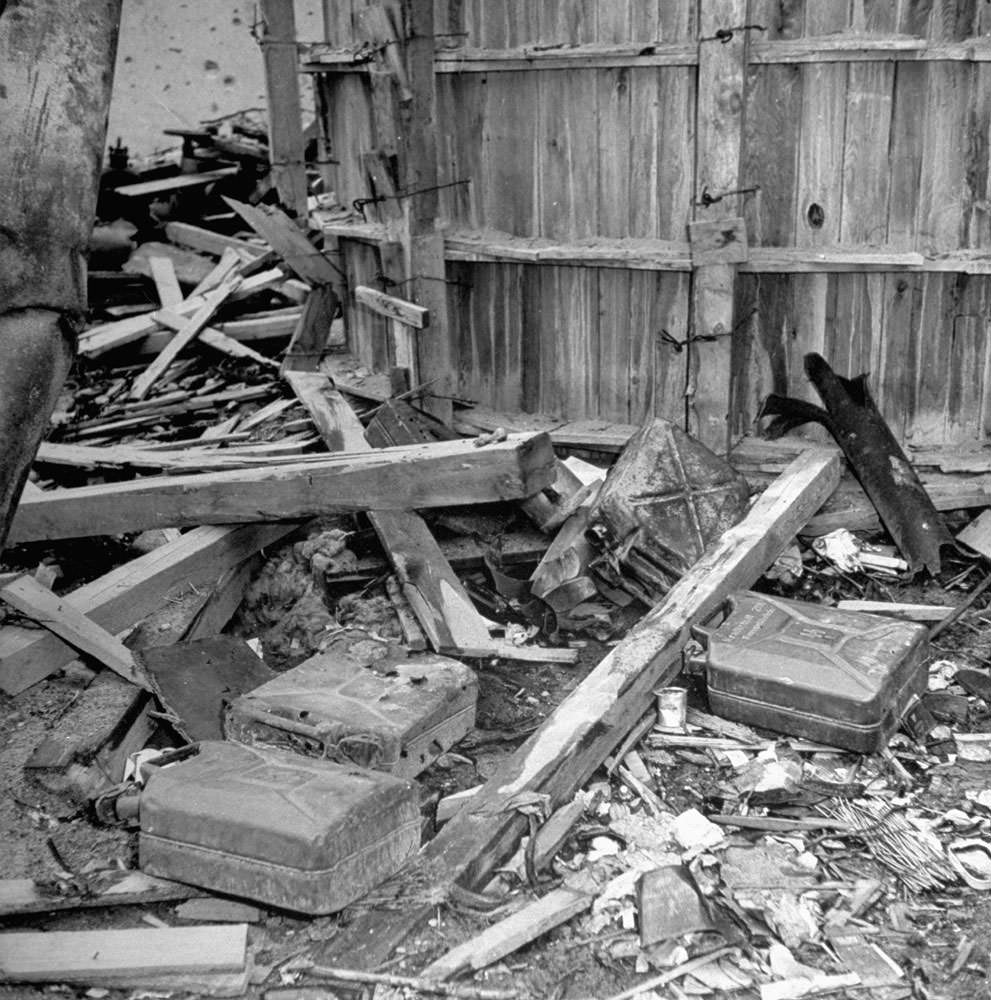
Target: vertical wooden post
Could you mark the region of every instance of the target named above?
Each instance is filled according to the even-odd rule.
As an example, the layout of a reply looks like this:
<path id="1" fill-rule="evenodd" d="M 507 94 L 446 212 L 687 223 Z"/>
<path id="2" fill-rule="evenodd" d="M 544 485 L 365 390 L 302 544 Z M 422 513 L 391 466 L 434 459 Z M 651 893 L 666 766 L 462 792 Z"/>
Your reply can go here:
<path id="1" fill-rule="evenodd" d="M 402 198 L 403 214 L 401 237 L 407 275 L 413 279 L 414 301 L 430 310 L 431 330 L 418 338 L 419 371 L 422 379 L 434 382 L 423 407 L 448 424 L 452 419 L 451 398 L 455 385 L 453 367 L 454 354 L 448 317 L 444 241 L 436 226 L 439 199 L 436 190 Z M 402 32 L 409 98 L 399 102 L 402 131 L 399 149 L 401 192 L 411 192 L 434 187 L 438 183 L 436 136 L 438 128 L 434 70 L 434 0 L 403 0 L 404 22 Z"/>
<path id="2" fill-rule="evenodd" d="M 120 0 L 33 0 L 29 3 L 0 4 L 0 66 L 4 67 L 0 99 L 0 358 L 0 547 L 68 369 L 85 308 L 86 275 L 84 257 L 94 219 L 120 17 Z"/>
<path id="3" fill-rule="evenodd" d="M 745 92 L 746 31 L 735 30 L 728 41 L 712 39 L 719 30 L 741 27 L 746 21 L 747 0 L 700 0 L 698 7 L 698 66 L 694 220 L 707 222 L 728 219 L 738 214 L 738 196 L 725 197 L 707 206 L 697 204 L 706 190 L 712 198 L 739 188 L 739 171 Z M 692 340 L 687 394 L 688 430 L 716 451 L 725 451 L 729 442 L 730 365 L 736 264 L 726 262 L 700 264 L 693 268 L 691 334 Z"/>
<path id="4" fill-rule="evenodd" d="M 274 184 L 284 207 L 304 223 L 307 217 L 307 183 L 304 158 L 305 146 L 302 129 L 297 42 L 293 0 L 261 0 L 260 7 L 262 20 L 260 41 L 264 61 L 269 128 L 269 153 Z"/>

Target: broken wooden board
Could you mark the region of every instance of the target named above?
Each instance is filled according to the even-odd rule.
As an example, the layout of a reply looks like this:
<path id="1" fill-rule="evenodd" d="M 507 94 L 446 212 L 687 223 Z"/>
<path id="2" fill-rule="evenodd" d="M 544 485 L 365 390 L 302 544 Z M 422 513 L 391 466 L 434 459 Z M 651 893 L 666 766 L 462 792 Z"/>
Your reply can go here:
<path id="1" fill-rule="evenodd" d="M 287 348 L 282 366 L 283 372 L 294 371 L 314 372 L 318 370 L 329 339 L 331 326 L 339 310 L 338 296 L 329 284 L 315 286 L 309 294 L 292 332 L 291 341 Z"/>
<path id="2" fill-rule="evenodd" d="M 797 459 L 759 499 L 742 522 L 729 529 L 577 687 L 513 755 L 508 756 L 479 793 L 423 849 L 406 877 L 421 876 L 436 900 L 456 881 L 469 888 L 480 886 L 515 849 L 528 821 L 513 805 L 531 801 L 534 794 L 548 795 L 552 807 L 570 799 L 643 714 L 656 687 L 667 685 L 680 672 L 681 652 L 694 626 L 713 613 L 733 590 L 749 587 L 779 554 L 835 487 L 839 477 L 839 458 L 812 450 Z M 326 949 L 330 955 L 347 955 L 349 963 L 371 967 L 384 960 L 415 924 L 433 912 L 433 903 L 396 910 L 372 909 L 360 917 Z"/>
<path id="3" fill-rule="evenodd" d="M 95 357 L 114 349 L 145 338 L 159 329 L 155 313 L 153 312 L 91 327 L 79 336 L 78 352 L 82 355 Z M 229 298 L 234 301 L 266 289 L 279 287 L 287 295 L 289 283 L 281 269 L 273 268 L 245 278 Z M 174 308 L 179 315 L 192 316 L 203 304 L 205 297 L 195 296 L 186 299 Z"/>
<path id="4" fill-rule="evenodd" d="M 470 640 L 473 646 L 487 646 L 490 636 L 487 627 L 445 559 L 425 522 L 413 511 L 375 510 L 367 514 L 395 570 L 402 593 L 420 624 L 431 646 L 437 651 L 456 652 L 458 638 Z M 359 452 L 373 452 L 372 448 L 364 439 L 361 425 L 350 406 L 341 398 L 342 406 L 337 406 L 317 424 L 330 452 L 338 452 L 345 439 L 351 441 Z M 322 374 L 304 375 L 289 372 L 285 375 L 297 393 L 316 379 L 330 381 Z"/>
<path id="5" fill-rule="evenodd" d="M 232 636 L 218 635 L 141 650 L 137 655 L 163 706 L 172 715 L 171 726 L 189 742 L 224 739 L 223 716 L 227 704 L 235 698 L 272 679 L 276 676 L 243 640 Z"/>
<path id="6" fill-rule="evenodd" d="M 172 308 L 182 302 L 184 297 L 178 281 L 172 260 L 163 256 L 151 256 L 148 261 L 148 266 L 158 294 L 160 305 L 164 308 Z"/>
<path id="7" fill-rule="evenodd" d="M 138 871 L 120 873 L 119 880 L 95 893 L 75 894 L 55 894 L 44 885 L 29 878 L 0 880 L 0 917 L 6 917 L 90 908 L 136 905 L 187 900 L 201 895 L 202 891 L 195 887 L 150 876 Z"/>
<path id="8" fill-rule="evenodd" d="M 122 678 L 140 688 L 149 689 L 148 681 L 136 666 L 131 652 L 117 639 L 87 616 L 68 600 L 60 597 L 29 575 L 25 574 L 3 584 L 0 588 L 0 599 L 23 614 L 40 624 L 75 649 L 92 657 Z"/>
<path id="9" fill-rule="evenodd" d="M 176 596 L 176 591 L 211 586 L 219 576 L 294 530 L 295 524 L 281 523 L 234 527 L 200 527 L 167 544 L 121 566 L 72 592 L 65 600 L 114 635 L 131 626 Z M 0 689 L 13 695 L 38 682 L 76 658 L 76 650 L 47 631 L 6 624 L 0 631 Z"/>
<path id="10" fill-rule="evenodd" d="M 318 372 L 286 370 L 283 376 L 311 417 L 328 449 L 333 452 L 359 452 L 365 450 L 366 444 L 362 427 L 350 406 L 326 375 Z"/>
<path id="11" fill-rule="evenodd" d="M 477 971 L 502 959 L 591 907 L 596 896 L 593 883 L 587 891 L 565 887 L 554 889 L 516 912 L 492 925 L 428 965 L 420 974 L 424 979 L 442 981 L 465 971 Z"/>
<path id="12" fill-rule="evenodd" d="M 278 367 L 278 362 L 263 355 L 220 330 L 206 325 L 198 334 L 199 342 L 230 356 L 248 359 L 267 367 Z M 156 315 L 159 323 L 164 327 L 178 334 L 186 325 L 186 320 L 167 309 L 162 308 Z M 171 341 L 171 337 L 168 341 L 163 341 L 159 351 L 159 357 Z"/>
<path id="13" fill-rule="evenodd" d="M 869 600 L 839 600 L 836 605 L 838 609 L 874 614 L 915 622 L 938 622 L 951 615 L 955 609 L 951 606 L 899 603 Z"/>
<path id="14" fill-rule="evenodd" d="M 268 248 L 259 244 L 214 232 L 205 228 L 182 222 L 168 222 L 165 226 L 165 233 L 170 242 L 219 257 L 225 249 L 232 248 L 254 256 L 260 256 L 267 252 Z"/>
<path id="15" fill-rule="evenodd" d="M 414 443 L 418 441 L 447 440 L 458 439 L 458 435 L 445 425 L 431 416 L 401 400 L 391 400 L 374 409 L 374 414 L 365 431 L 365 438 L 368 443 L 377 448 Z"/>
<path id="16" fill-rule="evenodd" d="M 184 173 L 154 180 L 128 184 L 113 189 L 117 195 L 125 197 L 149 197 L 160 194 L 168 194 L 193 187 L 202 187 L 239 173 L 239 167 L 225 167 L 214 170 L 196 173 Z"/>
<path id="17" fill-rule="evenodd" d="M 225 197 L 225 202 L 257 233 L 261 236 L 299 278 L 314 285 L 333 284 L 337 279 L 337 271 L 324 254 L 313 245 L 296 223 L 277 207 L 269 206 L 253 206 Z"/>
<path id="18" fill-rule="evenodd" d="M 205 293 L 202 304 L 185 322 L 161 352 L 144 371 L 138 375 L 130 389 L 129 396 L 132 400 L 141 400 L 145 398 L 156 381 L 161 377 L 183 349 L 196 338 L 222 303 L 234 292 L 241 279 L 236 277 Z"/>
<path id="19" fill-rule="evenodd" d="M 547 435 L 518 435 L 507 441 L 476 449 L 470 442 L 440 442 L 359 453 L 332 453 L 319 462 L 296 463 L 269 469 L 238 470 L 196 475 L 146 478 L 138 481 L 51 491 L 23 499 L 15 514 L 9 534 L 9 543 L 140 531 L 146 528 L 296 519 L 312 515 L 378 509 L 401 510 L 521 498 L 535 494 L 553 479 L 554 453 Z"/>
<path id="20" fill-rule="evenodd" d="M 0 980 L 11 982 L 35 982 L 126 983 L 138 978 L 168 974 L 197 974 L 242 971 L 246 962 L 247 924 L 117 930 L 27 932 L 0 933 Z"/>
<path id="21" fill-rule="evenodd" d="M 599 420 L 576 420 L 568 421 L 542 414 L 511 414 L 492 410 L 486 407 L 476 406 L 469 409 L 456 410 L 454 428 L 460 432 L 474 434 L 493 431 L 500 427 L 510 432 L 536 431 L 540 430 L 549 433 L 555 447 L 616 454 L 623 450 L 635 432 L 639 429 L 637 425 L 622 424 Z"/>
<path id="22" fill-rule="evenodd" d="M 48 788 L 52 787 L 46 778 L 47 774 L 58 775 L 56 790 L 61 790 L 65 783 L 60 779 L 75 762 L 87 767 L 110 742 L 124 736 L 137 717 L 145 701 L 144 692 L 108 671 L 101 671 L 64 712 L 25 763 L 25 772 Z"/>

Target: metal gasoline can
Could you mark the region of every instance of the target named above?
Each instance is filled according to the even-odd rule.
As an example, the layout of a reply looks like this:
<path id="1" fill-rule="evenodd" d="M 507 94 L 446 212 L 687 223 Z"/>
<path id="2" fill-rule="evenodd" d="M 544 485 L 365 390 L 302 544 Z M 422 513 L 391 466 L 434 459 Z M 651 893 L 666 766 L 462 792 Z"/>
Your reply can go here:
<path id="1" fill-rule="evenodd" d="M 693 630 L 705 648 L 706 680 L 711 711 L 725 718 L 863 753 L 883 750 L 911 703 L 927 689 L 928 630 L 924 626 L 871 614 L 842 610 L 745 591 L 729 596 L 724 620 L 717 626 Z"/>
<path id="2" fill-rule="evenodd" d="M 395 873 L 419 847 L 421 825 L 416 784 L 386 774 L 307 758 L 287 752 L 229 742 L 207 741 L 195 745 L 189 758 L 152 770 L 139 799 L 139 865 L 144 872 L 309 915 L 337 912 Z"/>
<path id="3" fill-rule="evenodd" d="M 223 729 L 227 738 L 249 743 L 277 746 L 303 754 L 390 772 L 400 777 L 413 778 L 430 765 L 437 757 L 466 736 L 474 726 L 478 687 L 476 674 L 460 661 L 430 653 L 413 657 L 392 653 L 375 661 L 340 642 L 234 700 L 228 708 Z"/>

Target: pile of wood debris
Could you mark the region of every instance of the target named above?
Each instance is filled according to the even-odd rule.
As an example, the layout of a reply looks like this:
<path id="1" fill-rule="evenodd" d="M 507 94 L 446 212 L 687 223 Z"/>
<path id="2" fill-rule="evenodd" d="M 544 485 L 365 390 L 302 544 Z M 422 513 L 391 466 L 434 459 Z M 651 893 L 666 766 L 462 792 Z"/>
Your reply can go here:
<path id="1" fill-rule="evenodd" d="M 424 388 L 368 373 L 347 356 L 334 310 L 340 275 L 281 211 L 229 202 L 250 232 L 227 235 L 179 221 L 164 225 L 168 242 L 140 250 L 133 265 L 154 283 L 153 308 L 95 323 L 82 336 L 79 361 L 13 522 L 1 585 L 0 680 L 11 719 L 47 686 L 62 685 L 58 710 L 45 715 L 45 739 L 18 750 L 16 794 L 54 856 L 0 883 L 0 968 L 10 981 L 86 984 L 92 997 L 120 988 L 289 1000 L 368 989 L 470 997 L 758 994 L 768 1000 L 870 988 L 888 997 L 948 995 L 984 979 L 987 908 L 972 905 L 991 885 L 991 798 L 984 766 L 991 758 L 991 684 L 976 640 L 941 649 L 934 638 L 987 633 L 976 610 L 988 546 L 983 514 L 932 583 L 945 599 L 901 602 L 908 567 L 893 548 L 869 547 L 848 532 L 879 529 L 875 509 L 828 444 L 744 441 L 717 469 L 688 437 L 658 421 L 642 427 L 504 417 L 459 404 L 452 430 L 409 404 Z M 287 672 L 331 655 L 390 684 L 407 663 L 463 661 L 483 691 L 475 726 L 442 721 L 416 765 L 388 766 L 420 782 L 424 846 L 333 916 L 294 917 L 245 889 L 250 904 L 178 879 L 156 878 L 129 867 L 135 834 L 114 830 L 126 871 L 76 864 L 58 849 L 63 833 L 119 822 L 122 798 L 163 748 L 229 737 L 230 706 Z M 732 594 L 753 588 L 823 607 L 855 594 L 858 610 L 929 622 L 933 655 L 918 662 L 915 727 L 892 737 L 893 717 L 874 753 L 745 724 L 708 710 L 704 671 L 682 666 L 685 648 Z M 963 525 L 966 508 L 991 506 L 986 458 L 970 455 L 965 476 L 924 466 L 953 456 L 914 456 L 930 499 Z M 523 682 L 511 700 L 532 706 L 530 722 L 507 732 L 490 706 L 508 663 Z M 427 322 L 412 304 L 366 288 L 357 299 L 408 326 Z M 654 691 L 676 684 L 687 692 L 688 711 L 674 723 L 654 706 Z M 309 751 L 325 736 L 300 713 L 282 744 Z M 681 480 L 656 480 L 672 455 Z M 96 930 L 80 914 L 110 912 Z M 716 514 L 698 501 L 719 494 Z"/>

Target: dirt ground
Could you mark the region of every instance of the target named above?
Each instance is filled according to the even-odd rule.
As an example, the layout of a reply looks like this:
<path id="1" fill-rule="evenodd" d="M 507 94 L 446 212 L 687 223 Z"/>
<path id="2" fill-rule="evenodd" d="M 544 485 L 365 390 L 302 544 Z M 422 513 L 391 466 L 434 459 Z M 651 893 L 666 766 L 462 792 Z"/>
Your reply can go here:
<path id="1" fill-rule="evenodd" d="M 13 698 L 0 699 L 0 825 L 6 845 L 0 853 L 0 876 L 49 882 L 137 864 L 134 833 L 96 825 L 84 810 L 27 780 L 22 765 L 78 695 L 90 675 L 82 668 L 69 668 Z M 991 938 L 991 895 L 956 885 L 923 894 L 910 894 L 852 838 L 828 853 L 831 877 L 880 877 L 885 888 L 861 917 L 868 932 L 906 972 L 901 993 L 854 990 L 833 995 L 935 998 L 987 996 L 988 942 Z M 575 667 L 505 662 L 479 665 L 480 697 L 476 729 L 463 743 L 439 760 L 420 780 L 429 800 L 486 781 L 500 762 L 572 690 L 610 647 L 594 639 L 582 637 L 581 661 Z M 615 946 L 624 937 L 621 927 L 590 930 L 584 918 L 576 918 L 497 964 L 479 979 L 487 987 L 512 986 L 523 996 L 562 999 L 607 997 L 642 980 L 631 959 Z M 936 819 L 950 809 L 962 812 L 977 833 L 989 826 L 990 809 L 974 800 L 974 794 L 991 788 L 991 764 L 955 758 L 952 739 L 917 742 L 907 738 L 896 741 L 896 757 L 911 777 L 915 806 Z M 282 985 L 298 985 L 298 974 L 267 968 L 294 957 L 318 952 L 356 911 L 352 909 L 337 917 L 310 920 L 272 911 L 249 931 L 256 964 L 271 975 L 250 989 L 252 997 Z M 710 813 L 722 810 L 730 769 L 715 756 L 697 752 L 674 752 L 666 764 L 644 749 L 658 797 L 673 815 L 694 807 Z M 944 587 L 964 566 L 955 562 L 945 570 L 943 581 L 913 586 L 856 576 L 846 580 L 823 575 L 815 563 L 794 595 L 828 603 L 845 596 L 940 604 L 960 602 L 981 577 L 976 570 L 957 589 Z M 459 901 L 438 906 L 433 920 L 388 963 L 385 971 L 410 974 L 486 926 L 491 918 Z M 3 930 L 141 927 L 156 921 L 176 925 L 175 904 L 163 903 L 10 918 Z M 983 599 L 932 644 L 932 659 L 986 671 L 991 644 L 991 615 Z M 555 863 L 557 876 L 586 863 L 590 845 L 607 825 L 609 808 L 622 807 L 637 813 L 641 806 L 625 787 L 600 772 L 591 783 L 602 788 L 612 806 L 588 809 Z M 89 990 L 68 987 L 0 987 L 0 997 L 32 997 L 51 993 L 84 996 L 162 996 L 161 992 Z M 991 732 L 991 707 L 979 698 L 970 698 L 966 723 L 953 727 L 970 732 Z M 691 705 L 705 710 L 705 691 L 698 678 L 686 678 Z M 822 946 L 806 943 L 795 950 L 797 959 L 821 965 Z M 730 844 L 755 844 L 761 835 L 744 831 L 731 835 Z M 888 765 L 875 759 L 867 767 L 894 780 Z M 322 996 L 357 995 L 337 987 Z M 518 885 L 508 899 L 526 895 L 526 887 Z M 813 797 L 798 805 L 808 815 Z M 755 988 L 734 995 L 754 998 Z M 962 944 L 973 943 L 961 962 Z M 744 955 L 754 942 L 741 941 Z"/>

